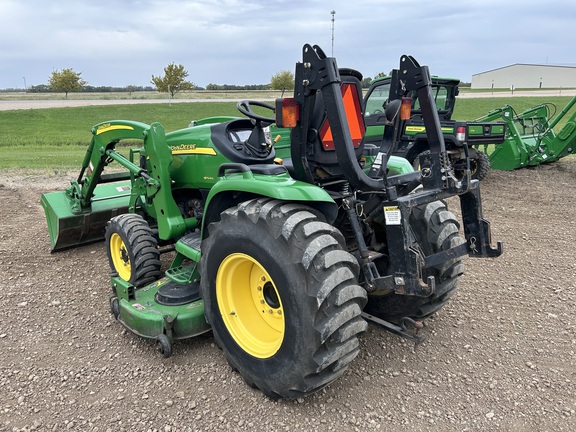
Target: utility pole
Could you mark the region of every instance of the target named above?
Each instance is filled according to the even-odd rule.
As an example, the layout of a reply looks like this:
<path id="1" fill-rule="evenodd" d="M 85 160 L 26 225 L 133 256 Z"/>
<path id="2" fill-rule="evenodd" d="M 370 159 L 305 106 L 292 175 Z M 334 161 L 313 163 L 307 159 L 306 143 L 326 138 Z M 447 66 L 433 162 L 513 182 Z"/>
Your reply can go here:
<path id="1" fill-rule="evenodd" d="M 336 11 L 332 9 L 331 14 L 332 18 L 331 19 L 332 24 L 331 27 L 331 55 L 333 58 L 334 54 L 334 33 L 335 15 Z"/>

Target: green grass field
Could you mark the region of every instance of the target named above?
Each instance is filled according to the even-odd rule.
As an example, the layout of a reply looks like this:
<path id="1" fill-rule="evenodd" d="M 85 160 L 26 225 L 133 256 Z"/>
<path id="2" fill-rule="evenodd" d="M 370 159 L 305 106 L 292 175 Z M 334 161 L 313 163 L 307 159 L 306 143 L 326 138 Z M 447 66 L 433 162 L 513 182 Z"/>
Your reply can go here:
<path id="1" fill-rule="evenodd" d="M 118 105 L 102 106 L 92 106 L 73 108 L 58 108 L 0 111 L 0 169 L 22 168 L 33 169 L 55 168 L 54 169 L 79 168 L 87 146 L 92 136 L 90 131 L 93 125 L 107 120 L 120 119 L 135 120 L 145 123 L 160 122 L 169 131 L 180 129 L 188 126 L 191 120 L 218 115 L 239 115 L 234 103 L 227 102 L 194 103 Z"/>
<path id="2" fill-rule="evenodd" d="M 532 96 L 528 97 L 500 97 L 478 98 L 466 98 L 458 99 L 456 104 L 455 111 L 452 118 L 462 120 L 472 120 L 480 117 L 486 114 L 491 110 L 503 107 L 505 105 L 509 105 L 513 107 L 517 113 L 519 113 L 531 107 L 546 103 L 550 103 L 556 106 L 557 113 L 564 108 L 568 102 L 573 98 L 569 96 L 565 96 L 543 97 Z M 554 111 L 550 112 L 553 116 Z"/>
<path id="3" fill-rule="evenodd" d="M 187 127 L 191 120 L 218 115 L 239 115 L 234 102 L 195 102 L 170 104 L 165 103 L 151 104 L 92 106 L 73 108 L 58 108 L 0 111 L 0 170 L 13 169 L 79 169 L 87 145 L 91 138 L 90 130 L 93 125 L 107 120 L 118 119 L 136 120 L 146 123 L 158 121 L 169 131 Z M 472 120 L 506 104 L 512 105 L 518 112 L 535 105 L 546 102 L 554 103 L 560 111 L 571 97 L 518 97 L 512 98 L 495 97 L 491 98 L 459 98 L 453 119 Z"/>

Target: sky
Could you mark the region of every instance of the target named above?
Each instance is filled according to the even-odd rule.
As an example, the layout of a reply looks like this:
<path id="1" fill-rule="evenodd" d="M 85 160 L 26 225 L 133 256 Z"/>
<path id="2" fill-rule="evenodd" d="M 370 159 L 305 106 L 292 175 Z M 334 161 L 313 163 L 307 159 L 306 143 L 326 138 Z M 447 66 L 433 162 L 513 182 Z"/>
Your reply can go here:
<path id="1" fill-rule="evenodd" d="M 461 0 L 455 1 L 435 0 L 202 0 L 0 0 L 0 88 L 23 88 L 47 83 L 53 71 L 72 67 L 89 85 L 122 87 L 128 85 L 149 86 L 152 75 L 162 76 L 164 67 L 171 63 L 182 64 L 189 73 L 188 80 L 204 88 L 208 83 L 245 85 L 269 83 L 272 76 L 281 71 L 294 69 L 294 64 L 301 59 L 302 46 L 306 43 L 319 45 L 327 54 L 336 57 L 338 66 L 357 69 L 366 77 L 373 77 L 382 72 L 387 73 L 398 66 L 400 55 L 413 55 L 420 64 L 429 66 L 431 74 L 471 81 L 472 75 L 516 63 L 576 66 L 576 52 L 571 34 L 576 22 L 576 2 L 565 0 Z M 333 32 L 331 11 L 335 11 Z"/>

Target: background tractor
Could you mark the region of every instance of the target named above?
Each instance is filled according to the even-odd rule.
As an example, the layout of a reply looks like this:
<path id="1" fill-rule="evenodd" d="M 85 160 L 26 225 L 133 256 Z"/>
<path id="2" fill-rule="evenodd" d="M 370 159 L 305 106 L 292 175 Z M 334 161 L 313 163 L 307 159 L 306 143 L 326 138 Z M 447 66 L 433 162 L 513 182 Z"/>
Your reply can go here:
<path id="1" fill-rule="evenodd" d="M 405 55 L 392 76 L 385 128 L 379 144 L 366 147 L 359 72 L 343 70 L 317 46 L 304 45 L 302 62 L 297 63 L 295 97 L 277 100 L 274 106 L 254 101 L 239 101 L 238 108 L 245 118 L 217 117 L 196 121 L 192 127 L 166 133 L 161 125 L 118 120 L 96 124 L 79 176 L 67 190 L 42 196 L 53 251 L 105 238 L 111 273 L 110 307 L 115 318 L 132 332 L 155 340 L 162 355 L 171 356 L 173 340 L 191 337 L 211 329 L 232 368 L 270 397 L 296 398 L 317 391 L 342 375 L 359 350 L 358 336 L 367 328 L 367 318 L 404 337 L 418 341 L 422 320 L 443 306 L 454 291 L 463 269 L 462 256 L 493 257 L 503 252 L 501 244 L 491 247 L 489 223 L 483 219 L 478 180 L 472 180 L 468 162 L 457 177 L 447 154 L 432 93 L 428 69 Z M 412 91 L 418 98 L 431 152 L 420 157 L 420 170 L 414 171 L 409 163 L 390 158 L 387 152 L 401 123 L 410 116 Z M 290 129 L 290 152 L 279 159 L 264 130 L 271 124 Z M 441 199 L 459 196 L 464 238 L 459 235 L 460 224 Z M 169 249 L 175 253 L 169 268 L 162 273 L 160 255 Z M 110 164 L 124 169 L 104 171 Z M 125 147 L 124 143 L 137 141 L 137 146 Z"/>
<path id="2" fill-rule="evenodd" d="M 452 78 L 443 78 L 435 76 L 431 78 L 432 84 L 432 92 L 436 105 L 445 144 L 453 167 L 457 173 L 463 173 L 469 160 L 472 177 L 479 180 L 485 178 L 490 169 L 490 162 L 488 156 L 477 147 L 481 144 L 501 144 L 505 139 L 506 122 L 472 121 L 453 120 L 452 116 L 459 91 L 458 87 L 460 80 Z M 419 101 L 413 94 L 413 103 L 411 115 L 398 129 L 397 143 L 390 150 L 392 155 L 405 158 L 418 169 L 419 155 L 430 150 Z M 391 82 L 391 77 L 381 77 L 373 81 L 364 98 L 365 120 L 367 128 L 365 139 L 366 143 L 377 143 L 382 135 L 386 119 L 383 106 L 387 103 Z"/>

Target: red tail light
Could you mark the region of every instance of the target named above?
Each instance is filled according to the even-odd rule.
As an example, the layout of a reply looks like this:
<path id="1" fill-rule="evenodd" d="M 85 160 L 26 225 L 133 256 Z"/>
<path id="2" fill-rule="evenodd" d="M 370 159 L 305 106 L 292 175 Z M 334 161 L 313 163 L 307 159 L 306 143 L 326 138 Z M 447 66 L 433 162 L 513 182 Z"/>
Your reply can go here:
<path id="1" fill-rule="evenodd" d="M 466 130 L 465 126 L 458 126 L 456 130 L 456 137 L 458 141 L 463 142 L 466 140 Z"/>

